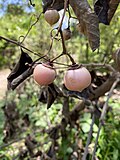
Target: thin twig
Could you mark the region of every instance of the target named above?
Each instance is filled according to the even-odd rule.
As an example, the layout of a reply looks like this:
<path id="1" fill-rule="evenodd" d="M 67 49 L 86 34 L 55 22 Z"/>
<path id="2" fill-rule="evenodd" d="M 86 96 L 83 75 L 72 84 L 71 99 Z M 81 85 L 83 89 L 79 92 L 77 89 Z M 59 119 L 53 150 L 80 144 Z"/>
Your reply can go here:
<path id="1" fill-rule="evenodd" d="M 95 160 L 95 156 L 98 142 L 99 137 L 102 126 L 101 122 L 99 125 L 99 126 L 96 139 L 95 142 L 94 149 L 92 155 L 92 160 Z"/>
<path id="2" fill-rule="evenodd" d="M 36 21 L 32 24 L 31 25 L 27 32 L 25 36 L 22 37 L 24 37 L 22 41 L 23 42 L 19 42 L 22 44 L 23 43 L 30 32 L 33 26 L 36 25 L 36 24 L 39 20 L 41 15 L 42 15 L 43 12 L 38 15 L 40 16 L 36 16 Z M 31 19 L 32 19 L 32 18 L 31 17 Z"/>
<path id="3" fill-rule="evenodd" d="M 113 84 L 108 94 L 107 99 L 103 107 L 103 108 L 100 119 L 99 128 L 97 134 L 96 141 L 95 139 L 95 144 L 92 156 L 92 160 L 94 160 L 96 152 L 98 141 L 98 140 L 102 126 L 103 126 L 103 122 L 105 118 L 108 107 L 108 103 L 110 98 L 111 98 L 113 91 L 120 80 L 120 78 L 117 78 L 115 82 Z"/>
<path id="4" fill-rule="evenodd" d="M 70 28 L 70 18 L 77 19 L 78 21 L 77 17 L 72 17 L 70 11 L 69 4 L 68 7 L 68 13 L 69 17 L 68 22 L 68 28 Z"/>
<path id="5" fill-rule="evenodd" d="M 65 47 L 65 42 L 63 36 L 62 30 L 60 30 L 60 34 L 62 41 L 63 53 L 66 54 L 67 52 L 66 45 Z"/>
<path id="6" fill-rule="evenodd" d="M 50 62 L 53 63 L 55 60 L 64 55 L 64 53 L 61 53 L 61 54 L 51 60 Z"/>
<path id="7" fill-rule="evenodd" d="M 70 67 L 65 66 L 63 67 L 55 67 L 55 69 L 60 69 L 58 70 L 63 69 L 68 69 Z"/>
<path id="8" fill-rule="evenodd" d="M 60 24 L 58 28 L 57 34 L 56 34 L 57 36 L 60 31 L 63 23 L 63 22 L 67 8 L 69 0 L 65 0 L 64 6 L 64 10 L 62 18 Z"/>
<path id="9" fill-rule="evenodd" d="M 76 64 L 74 60 L 68 52 L 67 54 L 67 48 L 66 50 L 65 42 L 63 37 L 62 30 L 58 31 L 60 32 L 60 34 L 62 41 L 62 46 L 63 50 L 62 53 L 53 59 L 52 62 L 59 58 L 60 57 L 64 55 L 67 55 L 70 59 L 72 63 L 72 64 Z"/>
<path id="10" fill-rule="evenodd" d="M 68 67 L 72 66 L 67 64 L 56 62 L 55 61 L 52 63 L 56 64 L 61 65 Z"/>
<path id="11" fill-rule="evenodd" d="M 35 55 L 39 56 L 39 57 L 41 56 L 37 53 L 36 53 L 22 45 L 22 44 L 18 42 L 4 37 L 0 36 L 0 41 L 2 39 L 9 42 L 21 47 L 22 48 L 34 54 Z"/>
<path id="12" fill-rule="evenodd" d="M 52 4 L 51 5 L 52 8 L 53 6 L 54 5 L 56 0 L 53 0 Z"/>
<path id="13" fill-rule="evenodd" d="M 94 68 L 92 67 L 96 68 L 94 67 L 102 67 L 106 68 L 111 71 L 113 72 L 117 72 L 116 71 L 111 65 L 103 63 L 104 64 L 100 63 L 91 63 L 87 64 L 82 64 L 82 66 Z"/>
<path id="14" fill-rule="evenodd" d="M 83 157 L 82 160 L 86 160 L 86 159 L 88 152 L 88 148 L 91 141 L 93 129 L 93 127 L 95 120 L 95 114 L 93 114 L 92 119 L 91 125 L 90 126 L 90 130 L 88 135 L 86 144 Z"/>
<path id="15" fill-rule="evenodd" d="M 46 55 L 50 55 L 49 54 L 52 48 L 54 39 L 52 37 L 51 42 L 51 43 L 48 51 Z"/>
<path id="16" fill-rule="evenodd" d="M 51 128 L 52 126 L 48 113 L 48 110 L 45 111 L 46 120 L 48 127 Z"/>
<path id="17" fill-rule="evenodd" d="M 108 106 L 109 99 L 110 99 L 113 93 L 113 91 L 120 80 L 120 78 L 117 78 L 115 82 L 113 84 L 108 94 L 107 100 L 106 101 L 103 107 L 102 113 L 101 114 L 100 121 L 102 124 L 105 117 Z"/>
<path id="18" fill-rule="evenodd" d="M 15 143 L 25 139 L 25 137 L 21 137 L 23 138 L 16 139 L 8 143 L 4 144 L 0 146 L 0 150 L 2 150 L 2 149 L 7 147 Z"/>
<path id="19" fill-rule="evenodd" d="M 31 2 L 33 1 L 31 0 L 29 0 L 31 6 L 35 7 L 35 4 Z"/>
<path id="20" fill-rule="evenodd" d="M 47 60 L 48 62 L 48 59 L 46 57 L 45 59 L 46 55 L 44 55 L 40 57 L 31 63 L 33 64 L 29 65 L 32 66 L 41 59 Z"/>

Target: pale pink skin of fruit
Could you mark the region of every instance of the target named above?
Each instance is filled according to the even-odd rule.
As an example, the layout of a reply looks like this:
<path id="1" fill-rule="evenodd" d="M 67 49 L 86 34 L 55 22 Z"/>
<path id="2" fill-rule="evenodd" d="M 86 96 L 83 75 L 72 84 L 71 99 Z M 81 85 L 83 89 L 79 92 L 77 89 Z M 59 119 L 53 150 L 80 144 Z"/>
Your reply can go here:
<path id="1" fill-rule="evenodd" d="M 50 66 L 46 64 L 38 64 L 35 68 L 33 74 L 34 79 L 40 86 L 44 86 L 48 85 L 52 83 L 56 77 L 56 73 L 55 69 Z"/>
<path id="2" fill-rule="evenodd" d="M 66 72 L 64 78 L 64 83 L 66 87 L 68 90 L 77 91 L 81 91 L 86 88 L 91 84 L 91 76 L 89 72 L 85 67 L 81 67 L 81 68 L 71 70 L 71 69 Z"/>
<path id="3" fill-rule="evenodd" d="M 53 25 L 59 21 L 60 16 L 57 10 L 47 10 L 44 15 L 46 21 L 51 25 Z"/>

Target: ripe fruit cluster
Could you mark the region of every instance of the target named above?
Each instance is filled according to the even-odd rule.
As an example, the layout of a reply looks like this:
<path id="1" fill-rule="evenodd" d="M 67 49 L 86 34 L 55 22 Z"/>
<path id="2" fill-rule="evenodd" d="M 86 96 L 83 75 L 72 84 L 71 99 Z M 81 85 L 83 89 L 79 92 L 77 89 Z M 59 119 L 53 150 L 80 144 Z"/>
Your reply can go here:
<path id="1" fill-rule="evenodd" d="M 84 67 L 80 67 L 80 66 L 76 64 L 74 65 L 72 65 L 66 72 L 64 76 L 64 83 L 66 87 L 68 90 L 77 91 L 81 91 L 88 87 L 90 85 L 91 81 L 91 76 L 88 70 Z M 41 86 L 45 86 L 50 84 L 55 80 L 56 76 L 56 70 L 53 66 L 53 64 L 49 63 L 46 64 L 44 63 L 40 64 L 38 64 L 35 68 L 33 74 L 34 80 Z M 52 9 L 48 9 L 44 14 L 45 20 L 51 25 L 53 25 L 59 21 L 60 17 L 60 16 L 57 10 Z M 65 40 L 61 42 L 64 43 L 64 41 L 69 40 L 71 37 L 71 32 L 69 28 L 68 26 L 68 28 L 63 30 L 61 36 L 62 40 Z M 74 61 L 71 60 L 72 63 L 74 64 Z"/>
<path id="2" fill-rule="evenodd" d="M 88 70 L 84 67 L 72 67 L 70 68 L 66 71 L 66 72 L 64 76 L 64 83 L 67 89 L 74 91 L 81 91 L 89 86 L 91 82 L 91 76 Z M 55 80 L 56 76 L 56 71 L 54 67 L 49 64 L 41 63 L 43 64 L 38 64 L 35 68 L 33 74 L 34 80 L 41 86 L 45 86 L 50 84 Z"/>

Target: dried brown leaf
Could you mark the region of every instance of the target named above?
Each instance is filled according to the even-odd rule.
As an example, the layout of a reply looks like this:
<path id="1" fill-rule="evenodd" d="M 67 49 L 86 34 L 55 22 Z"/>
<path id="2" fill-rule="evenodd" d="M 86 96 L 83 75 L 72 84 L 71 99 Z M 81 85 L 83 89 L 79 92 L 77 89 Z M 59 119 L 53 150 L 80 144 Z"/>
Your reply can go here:
<path id="1" fill-rule="evenodd" d="M 25 52 L 24 53 L 23 49 L 21 49 L 21 54 L 19 60 L 16 64 L 7 78 L 8 84 L 8 89 L 13 89 L 13 90 L 22 82 L 28 77 L 32 74 L 33 70 L 29 65 L 33 63 L 31 62 L 33 62 L 31 57 Z"/>
<path id="2" fill-rule="evenodd" d="M 98 48 L 100 44 L 100 40 L 99 27 L 98 19 L 95 14 L 91 12 L 87 12 L 83 17 L 85 21 L 86 25 L 87 35 L 91 49 L 94 51 Z"/>
<path id="3" fill-rule="evenodd" d="M 47 103 L 47 109 L 49 109 L 56 99 L 58 95 L 58 90 L 56 85 L 52 83 L 42 89 L 39 96 L 39 101 L 45 103 Z"/>
<path id="4" fill-rule="evenodd" d="M 43 4 L 43 12 L 47 11 L 46 10 L 51 8 L 54 9 L 58 10 L 58 11 L 64 8 L 64 0 L 42 0 Z"/>
<path id="5" fill-rule="evenodd" d="M 47 90 L 47 109 L 49 109 L 56 99 L 58 95 L 58 92 L 57 92 L 54 84 L 52 83 L 48 85 Z"/>
<path id="6" fill-rule="evenodd" d="M 71 0 L 69 1 L 71 6 L 79 21 L 81 29 L 86 34 L 88 38 L 91 49 L 94 51 L 99 47 L 100 43 L 99 25 L 99 21 L 97 16 L 94 12 L 93 13 L 91 8 L 90 6 L 87 1 L 87 0 Z M 86 31 L 85 29 L 86 27 Z"/>
<path id="7" fill-rule="evenodd" d="M 105 24 L 105 25 L 109 25 L 108 18 L 109 3 L 109 0 L 97 0 L 94 5 L 94 10 L 97 16 L 98 16 L 99 22 Z"/>
<path id="8" fill-rule="evenodd" d="M 78 23 L 77 26 L 77 30 L 81 33 L 87 36 L 86 26 L 84 22 L 80 23 Z"/>
<path id="9" fill-rule="evenodd" d="M 109 24 L 110 22 L 112 19 L 112 18 L 114 15 L 120 2 L 120 0 L 110 0 L 109 4 L 108 17 Z"/>

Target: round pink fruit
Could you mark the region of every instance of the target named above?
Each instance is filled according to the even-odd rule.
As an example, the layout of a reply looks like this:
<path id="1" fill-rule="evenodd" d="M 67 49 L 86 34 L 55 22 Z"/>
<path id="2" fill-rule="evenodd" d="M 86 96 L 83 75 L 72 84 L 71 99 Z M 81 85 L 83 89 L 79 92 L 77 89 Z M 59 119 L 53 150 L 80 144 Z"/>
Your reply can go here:
<path id="1" fill-rule="evenodd" d="M 56 77 L 56 73 L 55 69 L 51 66 L 47 64 L 43 64 L 45 63 L 41 64 L 38 64 L 35 68 L 33 74 L 34 79 L 40 86 L 44 86 L 48 85 L 52 83 Z"/>
<path id="2" fill-rule="evenodd" d="M 82 67 L 75 69 L 73 68 L 72 70 L 72 68 L 68 70 L 67 71 L 65 74 L 64 79 L 64 83 L 66 87 L 68 90 L 77 91 L 81 91 L 86 88 L 91 84 L 91 76 L 88 70 L 84 67 Z"/>

